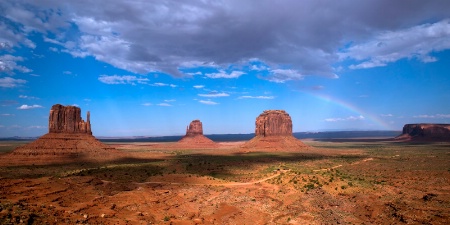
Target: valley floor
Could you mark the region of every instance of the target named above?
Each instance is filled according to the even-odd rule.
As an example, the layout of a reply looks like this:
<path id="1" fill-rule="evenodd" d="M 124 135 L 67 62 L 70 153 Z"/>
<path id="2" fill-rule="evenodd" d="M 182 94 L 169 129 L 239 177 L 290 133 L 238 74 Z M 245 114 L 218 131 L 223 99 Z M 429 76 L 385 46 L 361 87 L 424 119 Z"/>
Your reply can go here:
<path id="1" fill-rule="evenodd" d="M 220 224 L 448 224 L 450 220 L 450 145 L 446 143 L 421 144 L 357 140 L 343 142 L 311 141 L 304 142 L 313 147 L 303 150 L 282 152 L 258 150 L 244 151 L 240 148 L 241 142 L 220 143 L 220 147 L 212 149 L 183 149 L 163 148 L 162 144 L 146 143 L 109 143 L 128 156 L 112 162 L 99 163 L 85 162 L 65 164 L 7 166 L 0 167 L 0 224 Z"/>

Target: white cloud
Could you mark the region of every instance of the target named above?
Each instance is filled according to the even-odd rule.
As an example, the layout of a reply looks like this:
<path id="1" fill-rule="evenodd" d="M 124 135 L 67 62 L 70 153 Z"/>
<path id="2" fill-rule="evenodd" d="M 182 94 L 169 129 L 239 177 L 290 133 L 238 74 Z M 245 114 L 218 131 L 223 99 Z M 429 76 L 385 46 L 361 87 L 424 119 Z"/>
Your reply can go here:
<path id="1" fill-rule="evenodd" d="M 239 99 L 273 99 L 276 97 L 272 96 L 243 96 L 239 97 Z"/>
<path id="2" fill-rule="evenodd" d="M 199 100 L 200 103 L 208 105 L 215 105 L 219 104 L 219 103 L 209 100 Z"/>
<path id="3" fill-rule="evenodd" d="M 35 99 L 38 100 L 36 99 L 40 99 L 39 98 L 32 96 L 23 95 L 19 95 L 19 98 L 28 99 L 33 99 L 31 100 Z"/>
<path id="4" fill-rule="evenodd" d="M 177 100 L 173 99 L 167 99 L 169 100 L 164 100 L 164 102 L 175 102 Z"/>
<path id="5" fill-rule="evenodd" d="M 31 126 L 27 127 L 27 129 L 45 129 L 48 127 L 44 126 Z"/>
<path id="6" fill-rule="evenodd" d="M 250 70 L 258 71 L 262 71 L 270 69 L 266 66 L 262 65 L 252 65 L 250 68 Z"/>
<path id="7" fill-rule="evenodd" d="M 131 42 L 113 34 L 102 36 L 94 35 L 88 34 L 90 35 L 84 35 L 79 38 L 78 42 L 71 47 L 65 49 L 60 51 L 69 53 L 73 56 L 83 58 L 87 56 L 92 56 L 96 59 L 107 63 L 121 69 L 140 74 L 146 74 L 152 72 L 157 72 L 156 68 L 159 66 L 154 63 L 162 61 L 156 55 L 152 55 L 143 48 Z M 172 75 L 180 75 L 179 70 L 174 70 L 171 72 L 177 72 Z M 168 65 L 160 65 L 164 67 Z M 135 58 L 137 57 L 143 57 L 141 58 Z"/>
<path id="8" fill-rule="evenodd" d="M 154 104 L 150 103 L 144 103 L 140 105 L 147 106 L 152 106 Z"/>
<path id="9" fill-rule="evenodd" d="M 450 118 L 450 114 L 443 114 L 427 115 L 426 114 L 422 115 L 412 116 L 415 118 L 421 118 L 434 119 L 449 118 Z"/>
<path id="10" fill-rule="evenodd" d="M 73 73 L 70 71 L 63 71 L 63 74 L 67 75 L 71 75 Z"/>
<path id="11" fill-rule="evenodd" d="M 361 69 L 385 66 L 389 63 L 395 62 L 401 59 L 408 58 L 408 59 L 415 58 L 425 63 L 434 62 L 438 59 L 430 55 L 431 53 L 445 50 L 450 48 L 450 19 L 446 19 L 432 24 L 424 24 L 400 30 L 388 31 L 381 33 L 371 40 L 367 42 L 351 46 L 344 52 L 340 54 L 341 60 L 344 60 L 348 58 L 360 61 L 358 64 L 349 66 L 350 69 Z"/>
<path id="12" fill-rule="evenodd" d="M 55 52 L 59 52 L 59 50 L 57 48 L 53 47 L 49 47 L 49 50 Z"/>
<path id="13" fill-rule="evenodd" d="M 184 74 L 186 74 L 190 76 L 202 75 L 202 72 L 198 71 L 196 72 L 188 72 Z"/>
<path id="14" fill-rule="evenodd" d="M 203 85 L 194 85 L 193 87 L 197 89 L 200 89 L 206 87 Z"/>
<path id="15" fill-rule="evenodd" d="M 160 103 L 156 105 L 161 106 L 169 107 L 172 106 L 171 104 L 167 103 Z"/>
<path id="16" fill-rule="evenodd" d="M 3 72 L 13 74 L 17 71 L 23 73 L 28 73 L 32 72 L 32 70 L 28 68 L 17 64 L 17 62 L 24 61 L 24 58 L 19 56 L 7 55 L 0 55 L 0 72 Z"/>
<path id="17" fill-rule="evenodd" d="M 223 93 L 213 92 L 212 93 L 204 94 L 198 94 L 198 96 L 205 97 L 228 97 L 229 95 L 229 94 L 222 92 Z"/>
<path id="18" fill-rule="evenodd" d="M 302 80 L 304 77 L 304 75 L 300 74 L 299 71 L 291 69 L 272 69 L 268 72 L 270 72 L 270 75 L 266 76 L 260 76 L 260 78 L 268 80 L 272 82 L 279 83 L 284 83 L 285 81 L 294 80 Z"/>
<path id="19" fill-rule="evenodd" d="M 186 62 L 181 62 L 180 65 L 181 68 L 196 68 L 200 67 L 213 68 L 221 68 L 216 63 L 212 62 L 192 61 L 184 61 Z M 201 72 L 196 72 L 195 75 L 201 75 Z"/>
<path id="20" fill-rule="evenodd" d="M 32 109 L 37 108 L 43 108 L 43 106 L 39 105 L 25 105 L 27 104 L 23 105 L 17 108 L 17 109 L 24 110 Z"/>
<path id="21" fill-rule="evenodd" d="M 215 73 L 209 73 L 205 74 L 205 76 L 211 78 L 215 79 L 220 78 L 225 78 L 229 79 L 233 78 L 237 78 L 244 74 L 245 74 L 245 72 L 239 71 L 233 71 L 230 73 L 225 72 L 227 71 L 221 70 L 219 72 Z"/>
<path id="22" fill-rule="evenodd" d="M 150 79 L 144 78 L 139 78 L 135 76 L 129 75 L 120 76 L 118 75 L 110 75 L 112 76 L 104 75 L 99 75 L 101 76 L 97 79 L 100 81 L 106 84 L 129 84 L 134 85 L 137 83 L 142 84 L 146 84 L 149 80 Z"/>
<path id="23" fill-rule="evenodd" d="M 155 86 L 160 87 L 169 86 L 173 88 L 177 87 L 178 86 L 173 84 L 169 84 L 158 82 L 156 83 L 150 84 L 151 86 Z"/>
<path id="24" fill-rule="evenodd" d="M 5 114 L 0 114 L 0 116 L 16 116 L 14 114 L 10 114 L 4 113 Z"/>
<path id="25" fill-rule="evenodd" d="M 402 2 L 385 0 L 372 1 L 358 4 L 348 1 L 329 1 L 325 4 L 320 5 L 320 13 L 307 13 L 317 11 L 318 7 L 316 1 L 261 1 L 257 6 L 251 1 L 135 1 L 115 0 L 112 8 L 101 1 L 91 1 L 87 4 L 81 1 L 70 1 L 62 3 L 57 0 L 45 1 L 0 1 L 3 21 L 0 25 L 0 43 L 8 43 L 9 49 L 24 46 L 32 49 L 37 45 L 27 38 L 31 34 L 41 35 L 56 34 L 52 39 L 44 37 L 44 41 L 61 46 L 60 52 L 66 52 L 75 57 L 85 57 L 89 56 L 118 68 L 139 74 L 147 74 L 153 72 L 170 74 L 174 76 L 183 76 L 179 69 L 201 67 L 213 67 L 227 71 L 232 66 L 241 66 L 243 61 L 256 59 L 273 68 L 287 65 L 298 73 L 293 77 L 281 74 L 261 78 L 280 83 L 290 80 L 297 80 L 306 75 L 317 75 L 329 77 L 337 77 L 333 67 L 339 60 L 339 54 L 336 49 L 346 48 L 343 44 L 354 41 L 358 44 L 349 47 L 342 57 L 361 61 L 350 68 L 366 68 L 383 65 L 401 58 L 417 58 L 427 63 L 437 60 L 429 53 L 448 49 L 448 25 L 443 18 L 450 18 L 450 3 L 446 1 L 416 1 L 406 5 Z M 243 74 L 223 73 L 210 73 L 213 78 L 236 78 Z M 413 26 L 420 21 L 440 21 L 440 22 L 418 26 Z M 260 70 L 262 66 L 251 66 L 254 71 Z M 377 33 L 381 33 L 374 39 L 367 39 Z M 383 9 L 382 13 L 373 9 Z M 379 50 L 375 47 L 380 42 Z"/>
<path id="26" fill-rule="evenodd" d="M 393 115 L 391 114 L 380 114 L 380 116 L 385 117 L 393 117 Z"/>
<path id="27" fill-rule="evenodd" d="M 160 83 L 154 83 L 149 85 L 154 86 L 162 86 L 160 87 L 164 86 L 168 86 L 170 84 Z"/>
<path id="28" fill-rule="evenodd" d="M 27 83 L 27 81 L 22 79 L 16 79 L 9 77 L 3 77 L 5 78 L 0 78 L 0 87 L 8 88 L 12 88 L 20 86 L 23 84 Z"/>
<path id="29" fill-rule="evenodd" d="M 351 116 L 346 118 L 329 118 L 325 119 L 325 121 L 330 122 L 334 122 L 347 121 L 351 121 L 364 120 L 365 118 L 361 115 L 356 117 L 355 116 Z"/>

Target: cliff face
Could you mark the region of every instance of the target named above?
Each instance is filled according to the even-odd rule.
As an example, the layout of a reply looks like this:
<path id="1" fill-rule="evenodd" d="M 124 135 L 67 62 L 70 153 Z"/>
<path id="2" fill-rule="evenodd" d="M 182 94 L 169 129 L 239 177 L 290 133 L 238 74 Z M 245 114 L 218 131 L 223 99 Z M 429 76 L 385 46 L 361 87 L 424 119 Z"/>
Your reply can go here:
<path id="1" fill-rule="evenodd" d="M 427 140 L 446 141 L 450 141 L 450 124 L 407 124 L 403 126 L 403 131 L 401 136 L 397 137 L 397 139 L 401 139 L 422 140 Z"/>
<path id="2" fill-rule="evenodd" d="M 87 112 L 87 121 L 82 120 L 81 115 L 81 110 L 79 107 L 71 106 L 65 106 L 58 104 L 52 106 L 49 116 L 49 133 L 81 133 L 92 134 L 91 129 L 90 118 L 90 114 L 91 113 Z"/>
<path id="3" fill-rule="evenodd" d="M 199 135 L 203 135 L 203 131 L 202 124 L 200 120 L 193 120 L 189 125 L 187 128 L 186 132 L 186 136 L 192 136 Z"/>
<path id="4" fill-rule="evenodd" d="M 288 113 L 283 110 L 267 110 L 262 113 L 256 118 L 255 127 L 255 137 L 241 146 L 246 151 L 287 151 L 285 152 L 293 151 L 304 150 L 309 148 L 304 143 L 297 139 L 292 135 L 292 122 L 291 118 Z"/>
<path id="5" fill-rule="evenodd" d="M 255 136 L 261 136 L 265 137 L 270 136 L 292 136 L 292 122 L 291 118 L 288 113 L 283 110 L 266 110 L 256 118 L 255 127 L 256 125 L 255 132 Z"/>
<path id="6" fill-rule="evenodd" d="M 64 106 L 57 104 L 52 106 L 49 116 L 49 132 L 38 139 L 32 142 L 14 149 L 12 152 L 4 156 L 9 163 L 14 164 L 46 164 L 67 162 L 90 161 L 105 161 L 119 158 L 123 156 L 121 152 L 99 141 L 93 136 L 91 131 L 90 116 L 89 111 L 87 114 L 87 121 L 82 120 L 80 108 L 73 106 Z"/>

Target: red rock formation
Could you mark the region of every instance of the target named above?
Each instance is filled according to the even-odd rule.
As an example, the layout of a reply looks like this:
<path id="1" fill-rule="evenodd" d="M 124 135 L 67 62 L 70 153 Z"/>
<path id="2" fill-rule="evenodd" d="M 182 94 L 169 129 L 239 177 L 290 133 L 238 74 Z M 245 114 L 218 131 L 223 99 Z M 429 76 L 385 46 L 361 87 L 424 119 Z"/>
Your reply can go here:
<path id="1" fill-rule="evenodd" d="M 292 136 L 292 122 L 291 118 L 288 113 L 283 110 L 266 110 L 256 118 L 255 127 L 255 137 L 240 147 L 242 147 L 248 151 L 252 150 L 257 151 L 273 151 L 271 150 L 280 151 L 296 151 L 302 149 L 309 148 L 304 143 Z"/>
<path id="2" fill-rule="evenodd" d="M 208 138 L 203 135 L 203 131 L 202 124 L 199 120 L 193 120 L 189 125 L 186 130 L 186 134 L 178 143 L 174 145 L 174 147 L 181 148 L 213 148 L 218 146 L 215 142 Z"/>
<path id="3" fill-rule="evenodd" d="M 49 117 L 49 133 L 83 133 L 92 134 L 91 130 L 90 119 L 90 114 L 91 113 L 87 112 L 87 121 L 82 120 L 81 115 L 81 110 L 79 107 L 71 106 L 64 106 L 57 104 L 52 106 Z"/>
<path id="4" fill-rule="evenodd" d="M 124 156 L 121 152 L 107 145 L 102 143 L 93 136 L 92 136 L 90 120 L 90 112 L 87 113 L 87 122 L 81 119 L 81 112 L 80 108 L 72 106 L 64 106 L 57 104 L 51 107 L 49 118 L 49 132 L 33 142 L 17 148 L 10 153 L 2 157 L 12 164 L 39 164 L 60 163 L 84 161 L 102 161 L 116 159 Z"/>
<path id="5" fill-rule="evenodd" d="M 187 128 L 186 132 L 186 136 L 192 136 L 199 135 L 203 135 L 203 131 L 202 124 L 200 121 L 201 120 L 193 120 L 189 125 Z"/>
<path id="6" fill-rule="evenodd" d="M 255 132 L 255 136 L 261 136 L 265 137 L 270 136 L 292 136 L 292 122 L 291 118 L 288 113 L 283 110 L 266 110 L 261 114 L 257 117 L 255 125 L 256 125 Z"/>
<path id="7" fill-rule="evenodd" d="M 421 124 L 408 124 L 404 125 L 402 135 L 396 137 L 397 140 L 401 140 L 424 141 L 450 141 L 450 124 L 427 124 L 423 123 Z"/>

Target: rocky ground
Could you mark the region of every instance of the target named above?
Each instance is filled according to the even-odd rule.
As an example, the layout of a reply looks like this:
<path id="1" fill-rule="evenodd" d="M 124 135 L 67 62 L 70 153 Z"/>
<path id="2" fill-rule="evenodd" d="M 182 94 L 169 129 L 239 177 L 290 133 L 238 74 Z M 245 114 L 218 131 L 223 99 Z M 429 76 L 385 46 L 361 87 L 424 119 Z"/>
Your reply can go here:
<path id="1" fill-rule="evenodd" d="M 108 162 L 78 162 L 61 164 L 56 161 L 48 161 L 46 165 L 4 165 L 0 167 L 0 224 L 220 224 L 448 224 L 450 220 L 450 145 L 443 143 L 432 144 L 384 142 L 373 140 L 369 142 L 329 142 L 303 141 L 310 147 L 283 152 L 277 149 L 255 149 L 251 151 L 238 147 L 244 143 L 218 143 L 218 147 L 207 149 L 175 149 L 171 143 L 111 143 L 125 155 Z M 1 150 L 15 143 L 3 143 Z"/>

